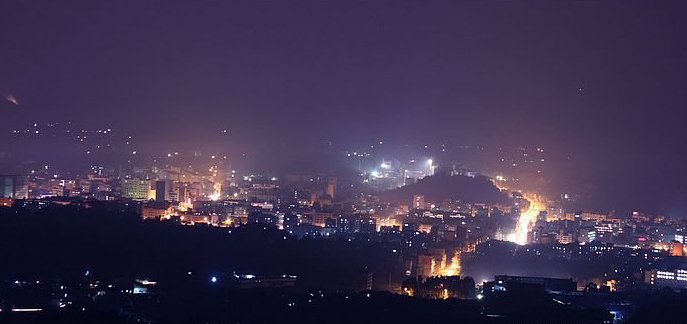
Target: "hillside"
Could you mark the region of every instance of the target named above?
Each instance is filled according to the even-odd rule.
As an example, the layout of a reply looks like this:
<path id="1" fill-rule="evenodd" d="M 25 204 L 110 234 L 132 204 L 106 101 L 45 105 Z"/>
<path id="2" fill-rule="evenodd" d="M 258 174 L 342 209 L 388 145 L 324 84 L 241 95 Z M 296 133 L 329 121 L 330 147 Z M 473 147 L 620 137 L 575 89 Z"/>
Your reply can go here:
<path id="1" fill-rule="evenodd" d="M 456 199 L 463 202 L 474 203 L 485 203 L 489 204 L 498 203 L 506 203 L 508 200 L 507 195 L 501 192 L 486 177 L 478 177 L 474 178 L 463 176 L 450 176 L 441 174 L 423 178 L 416 183 L 396 189 L 384 192 L 379 195 L 381 201 L 402 204 L 410 204 L 412 199 L 413 195 L 425 195 L 425 202 L 440 202 L 445 199 Z"/>

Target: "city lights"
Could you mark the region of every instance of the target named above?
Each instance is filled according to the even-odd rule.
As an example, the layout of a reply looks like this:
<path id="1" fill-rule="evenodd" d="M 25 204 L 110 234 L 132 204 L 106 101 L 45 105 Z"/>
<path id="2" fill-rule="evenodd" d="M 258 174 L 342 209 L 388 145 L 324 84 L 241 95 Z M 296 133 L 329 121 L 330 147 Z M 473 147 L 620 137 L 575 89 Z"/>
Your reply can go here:
<path id="1" fill-rule="evenodd" d="M 292 323 L 568 323 L 583 324 L 682 323 L 687 321 L 687 47 L 687 1 L 554 1 L 550 2 L 434 1 L 212 1 L 109 1 L 105 3 L 54 1 L 44 6 L 29 0 L 0 2 L 0 134 L 0 316 L 14 323 Z"/>

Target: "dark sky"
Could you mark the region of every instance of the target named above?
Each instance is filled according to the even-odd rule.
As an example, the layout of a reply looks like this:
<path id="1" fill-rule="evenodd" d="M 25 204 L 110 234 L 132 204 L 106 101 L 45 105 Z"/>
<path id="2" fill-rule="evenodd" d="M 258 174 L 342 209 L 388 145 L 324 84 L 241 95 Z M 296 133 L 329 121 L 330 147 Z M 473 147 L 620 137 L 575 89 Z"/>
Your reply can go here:
<path id="1" fill-rule="evenodd" d="M 327 141 L 354 145 L 380 140 L 473 143 L 508 146 L 541 146 L 579 158 L 579 166 L 559 173 L 582 173 L 602 183 L 613 182 L 607 190 L 624 197 L 643 197 L 658 190 L 685 202 L 687 170 L 687 1 L 501 1 L 163 1 L 6 1 L 0 1 L 0 93 L 17 97 L 21 105 L 0 104 L 0 127 L 3 131 L 21 123 L 67 121 L 126 130 L 153 145 L 201 146 L 214 140 L 219 129 L 228 129 L 231 140 L 238 145 L 266 146 Z"/>

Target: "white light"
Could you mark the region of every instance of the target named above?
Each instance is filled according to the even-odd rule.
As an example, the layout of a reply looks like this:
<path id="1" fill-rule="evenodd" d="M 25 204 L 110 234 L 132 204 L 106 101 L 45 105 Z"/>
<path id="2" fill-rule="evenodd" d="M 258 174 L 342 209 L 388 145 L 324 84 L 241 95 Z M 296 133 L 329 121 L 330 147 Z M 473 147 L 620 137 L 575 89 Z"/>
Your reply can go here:
<path id="1" fill-rule="evenodd" d="M 431 159 L 430 158 L 427 162 L 429 166 L 432 166 L 433 164 L 433 160 Z"/>
<path id="2" fill-rule="evenodd" d="M 214 275 L 211 279 L 211 282 L 215 283 L 216 281 L 217 283 L 217 279 Z"/>
<path id="3" fill-rule="evenodd" d="M 43 310 L 40 308 L 14 308 L 10 310 L 13 312 L 39 312 Z"/>
<path id="4" fill-rule="evenodd" d="M 480 300 L 483 298 L 483 295 L 481 294 L 477 294 L 476 297 L 479 301 Z"/>

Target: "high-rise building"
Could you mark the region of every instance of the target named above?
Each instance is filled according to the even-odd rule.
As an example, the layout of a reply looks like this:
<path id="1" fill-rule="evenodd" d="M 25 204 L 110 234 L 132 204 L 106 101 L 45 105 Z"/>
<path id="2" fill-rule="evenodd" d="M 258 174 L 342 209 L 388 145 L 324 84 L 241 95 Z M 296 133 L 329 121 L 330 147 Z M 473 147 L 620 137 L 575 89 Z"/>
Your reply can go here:
<path id="1" fill-rule="evenodd" d="M 541 239 L 542 232 L 542 228 L 537 226 L 535 226 L 528 233 L 527 243 L 531 244 L 535 244 L 540 243 Z"/>
<path id="2" fill-rule="evenodd" d="M 434 257 L 430 255 L 417 255 L 417 262 L 415 262 L 414 273 L 414 277 L 419 277 L 426 278 L 432 275 L 435 271 L 435 264 Z"/>
<path id="3" fill-rule="evenodd" d="M 150 180 L 134 179 L 123 179 L 122 182 L 122 197 L 134 200 L 145 201 L 149 199 L 150 193 Z"/>
<path id="4" fill-rule="evenodd" d="M 413 209 L 417 209 L 424 210 L 425 208 L 425 196 L 423 195 L 415 195 L 414 194 L 412 203 Z"/>
<path id="5" fill-rule="evenodd" d="M 28 197 L 28 177 L 24 176 L 16 175 L 0 175 L 0 198 L 27 199 Z"/>
<path id="6" fill-rule="evenodd" d="M 155 184 L 155 200 L 159 202 L 167 200 L 166 199 L 166 181 L 156 181 Z"/>
<path id="7" fill-rule="evenodd" d="M 336 189 L 337 183 L 337 179 L 334 177 L 330 177 L 328 180 L 326 192 L 331 198 L 333 201 L 335 198 Z"/>

